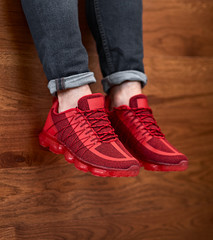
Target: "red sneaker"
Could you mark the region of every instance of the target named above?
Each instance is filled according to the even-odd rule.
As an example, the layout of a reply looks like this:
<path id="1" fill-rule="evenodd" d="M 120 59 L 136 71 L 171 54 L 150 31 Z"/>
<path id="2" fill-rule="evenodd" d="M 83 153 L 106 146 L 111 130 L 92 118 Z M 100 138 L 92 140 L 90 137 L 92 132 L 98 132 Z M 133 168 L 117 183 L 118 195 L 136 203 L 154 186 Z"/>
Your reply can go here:
<path id="1" fill-rule="evenodd" d="M 79 99 L 78 103 L 78 107 L 70 109 L 64 112 L 58 113 L 58 99 L 55 100 L 50 110 L 45 124 L 43 130 L 39 135 L 39 141 L 41 146 L 50 148 L 48 149 L 57 154 L 64 154 L 66 160 L 70 163 L 74 163 L 77 169 L 87 172 L 91 172 L 93 175 L 100 176 L 105 176 L 122 177 L 135 176 L 139 173 L 140 165 L 138 161 L 128 152 L 119 140 L 112 127 L 104 108 L 104 95 L 96 93 L 96 94 L 87 95 Z"/>
<path id="2" fill-rule="evenodd" d="M 138 159 L 143 167 L 148 170 L 159 171 L 181 171 L 186 169 L 188 165 L 188 161 L 186 156 L 181 153 L 170 144 L 166 139 L 164 135 L 161 131 L 157 123 L 152 114 L 152 111 L 148 104 L 146 96 L 142 94 L 134 95 L 130 100 L 129 106 L 124 105 L 117 107 L 113 108 L 113 110 L 108 112 L 110 120 L 119 138 L 124 145 L 131 154 L 137 159 Z M 109 97 L 106 97 L 106 104 L 109 104 Z"/>

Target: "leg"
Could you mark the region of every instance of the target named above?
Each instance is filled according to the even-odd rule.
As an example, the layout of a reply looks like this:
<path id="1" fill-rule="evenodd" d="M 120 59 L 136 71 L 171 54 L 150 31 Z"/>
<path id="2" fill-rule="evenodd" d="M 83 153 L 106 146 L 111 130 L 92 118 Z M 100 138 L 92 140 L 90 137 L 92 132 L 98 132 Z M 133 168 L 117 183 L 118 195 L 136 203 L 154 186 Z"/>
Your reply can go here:
<path id="1" fill-rule="evenodd" d="M 96 40 L 102 72 L 104 77 L 102 81 L 105 93 L 109 93 L 107 100 L 110 111 L 108 111 L 112 125 L 124 145 L 133 156 L 140 161 L 141 165 L 147 170 L 168 171 L 177 171 L 186 170 L 188 163 L 187 157 L 174 148 L 166 139 L 153 116 L 152 111 L 148 104 L 146 96 L 141 93 L 141 89 L 146 83 L 146 78 L 144 71 L 142 60 L 143 56 L 142 33 L 142 0 L 136 0 L 132 1 L 126 0 L 87 0 L 88 4 L 88 8 L 87 15 L 90 22 L 90 27 Z"/>
<path id="2" fill-rule="evenodd" d="M 88 58 L 86 50 L 82 44 L 78 20 L 78 0 L 53 0 L 55 1 L 43 0 L 30 1 L 28 0 L 21 0 L 23 10 L 27 20 L 36 48 L 45 73 L 48 80 L 48 87 L 52 95 L 56 95 L 58 90 L 59 101 L 62 105 L 69 102 L 75 105 L 78 98 L 82 95 L 91 93 L 88 84 L 95 82 L 94 74 L 88 70 Z M 66 89 L 72 89 L 72 91 L 67 90 L 62 92 L 61 90 L 65 90 Z"/>
<path id="3" fill-rule="evenodd" d="M 142 0 L 136 0 L 132 1 L 126 0 L 121 1 L 119 0 L 111 0 L 107 1 L 103 0 L 87 0 L 87 7 L 86 9 L 88 22 L 91 30 L 96 41 L 100 62 L 101 70 L 104 78 L 102 80 L 103 87 L 105 92 L 110 94 L 113 99 L 119 102 L 124 101 L 128 101 L 130 97 L 141 92 L 141 88 L 146 84 L 147 79 L 144 73 L 143 58 L 142 29 Z"/>
<path id="4" fill-rule="evenodd" d="M 119 177 L 136 176 L 139 172 L 140 167 L 138 162 L 123 146 L 115 134 L 104 108 L 104 96 L 101 94 L 91 94 L 88 84 L 95 81 L 93 73 L 89 72 L 88 65 L 88 59 L 86 51 L 82 45 L 80 32 L 78 24 L 77 7 L 77 0 L 22 0 L 23 8 L 29 24 L 30 29 L 46 74 L 49 81 L 48 85 L 49 89 L 52 94 L 58 93 L 58 98 L 56 98 L 49 112 L 43 129 L 39 136 L 40 145 L 47 147 L 53 152 L 59 154 L 64 154 L 66 160 L 70 163 L 75 164 L 76 168 L 86 172 L 90 172 L 97 176 L 115 176 Z"/>

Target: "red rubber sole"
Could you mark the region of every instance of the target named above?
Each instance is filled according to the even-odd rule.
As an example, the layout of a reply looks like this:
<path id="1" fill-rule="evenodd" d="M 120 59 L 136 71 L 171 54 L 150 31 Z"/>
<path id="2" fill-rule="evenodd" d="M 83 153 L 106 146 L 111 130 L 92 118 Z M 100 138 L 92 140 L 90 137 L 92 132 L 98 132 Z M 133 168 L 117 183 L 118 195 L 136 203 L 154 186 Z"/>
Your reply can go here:
<path id="1" fill-rule="evenodd" d="M 145 170 L 154 171 L 183 171 L 187 169 L 188 167 L 188 162 L 185 160 L 181 161 L 178 165 L 162 165 L 152 164 L 144 161 L 140 161 L 141 167 L 144 167 Z"/>
<path id="2" fill-rule="evenodd" d="M 89 172 L 95 176 L 106 177 L 133 177 L 138 175 L 140 170 L 139 166 L 134 165 L 127 169 L 123 170 L 123 169 L 119 170 L 103 169 L 84 163 L 72 155 L 70 152 L 63 144 L 59 143 L 57 139 L 53 137 L 42 131 L 39 135 L 39 142 L 42 147 L 47 148 L 52 152 L 56 154 L 63 154 L 65 158 L 65 160 L 69 163 L 73 163 L 77 169 L 78 169 L 84 172 Z"/>

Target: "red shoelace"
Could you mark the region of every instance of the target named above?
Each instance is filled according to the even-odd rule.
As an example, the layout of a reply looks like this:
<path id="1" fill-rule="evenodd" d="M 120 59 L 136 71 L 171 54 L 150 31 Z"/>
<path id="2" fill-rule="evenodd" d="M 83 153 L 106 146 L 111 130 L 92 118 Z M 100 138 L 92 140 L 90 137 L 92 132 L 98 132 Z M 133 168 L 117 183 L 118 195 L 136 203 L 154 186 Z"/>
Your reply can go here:
<path id="1" fill-rule="evenodd" d="M 106 114 L 105 109 L 97 109 L 93 110 L 87 110 L 83 112 L 91 126 L 97 134 L 101 142 L 102 141 L 107 141 L 107 142 L 115 140 L 118 137 L 116 133 L 115 135 L 114 129 L 111 125 L 111 122 L 109 121 L 107 113 Z"/>
<path id="2" fill-rule="evenodd" d="M 147 131 L 149 131 L 150 134 L 154 136 L 161 137 L 165 137 L 165 136 L 161 131 L 160 127 L 158 126 L 156 121 L 153 116 L 152 111 L 150 108 L 132 108 L 132 109 L 137 117 L 138 117 L 144 126 Z"/>
<path id="3" fill-rule="evenodd" d="M 67 140 L 71 137 L 73 137 L 74 132 L 77 133 L 81 134 L 84 132 L 81 130 L 75 131 L 76 127 L 80 124 L 82 128 L 88 121 L 91 127 L 86 133 L 85 137 L 81 139 L 82 142 L 78 149 L 75 153 L 76 153 L 82 149 L 84 149 L 84 151 L 82 154 L 90 149 L 94 144 L 95 143 L 91 143 L 86 145 L 87 139 L 91 136 L 88 134 L 94 130 L 90 129 L 93 128 L 96 133 L 98 136 L 100 141 L 103 141 L 108 142 L 113 141 L 118 138 L 117 134 L 115 134 L 114 129 L 111 125 L 111 122 L 109 121 L 107 113 L 106 114 L 105 109 L 101 109 L 91 110 L 82 111 L 77 108 L 78 113 L 77 114 L 67 118 L 64 118 L 55 123 L 51 126 L 48 128 L 50 128 L 55 124 L 57 124 L 61 122 L 66 119 L 68 119 L 69 123 L 69 124 L 61 128 L 55 135 L 57 135 L 61 132 L 61 140 L 66 144 Z M 85 121 L 79 122 L 75 122 L 73 125 L 73 131 L 70 132 L 67 136 L 63 137 L 64 133 L 66 130 L 70 125 L 71 124 L 73 119 L 77 119 L 82 117 L 83 114 L 86 118 Z M 76 135 L 75 139 L 73 139 L 71 147 L 78 143 L 79 141 Z M 91 138 L 91 142 L 95 141 L 95 140 L 94 136 L 92 140 Z M 84 146 L 85 144 L 86 148 Z"/>

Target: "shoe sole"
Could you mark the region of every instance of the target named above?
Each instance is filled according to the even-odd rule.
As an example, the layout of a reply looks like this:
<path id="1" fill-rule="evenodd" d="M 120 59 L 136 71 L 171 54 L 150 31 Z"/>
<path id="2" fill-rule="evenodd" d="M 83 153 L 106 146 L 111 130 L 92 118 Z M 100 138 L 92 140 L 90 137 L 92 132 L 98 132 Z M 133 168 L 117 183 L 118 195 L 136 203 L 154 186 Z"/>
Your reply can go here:
<path id="1" fill-rule="evenodd" d="M 75 157 L 66 147 L 55 138 L 51 136 L 43 131 L 39 134 L 39 144 L 43 147 L 56 154 L 63 154 L 67 162 L 75 165 L 75 167 L 81 171 L 86 172 L 90 172 L 92 175 L 102 177 L 133 177 L 138 175 L 140 170 L 139 166 L 134 165 L 129 168 L 124 170 L 119 170 L 103 169 L 87 164 L 89 163 L 84 163 Z"/>
<path id="2" fill-rule="evenodd" d="M 187 169 L 188 167 L 188 161 L 182 160 L 179 164 L 175 165 L 168 165 L 152 164 L 144 161 L 140 161 L 141 167 L 144 167 L 145 170 L 152 171 L 183 171 Z"/>

